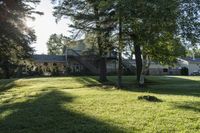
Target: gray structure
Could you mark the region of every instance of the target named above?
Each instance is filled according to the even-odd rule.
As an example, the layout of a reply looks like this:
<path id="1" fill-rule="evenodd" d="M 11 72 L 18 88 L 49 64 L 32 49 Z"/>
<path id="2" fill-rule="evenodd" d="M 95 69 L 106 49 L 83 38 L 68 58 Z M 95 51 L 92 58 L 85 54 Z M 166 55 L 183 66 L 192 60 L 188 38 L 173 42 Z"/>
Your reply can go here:
<path id="1" fill-rule="evenodd" d="M 37 68 L 43 69 L 41 70 L 46 73 L 46 75 L 55 69 L 55 66 L 59 71 L 59 73 L 64 75 L 69 74 L 92 74 L 94 75 L 99 74 L 99 59 L 97 55 L 84 55 L 79 54 L 80 52 L 79 53 L 72 49 L 67 49 L 67 52 L 66 50 L 65 55 L 33 55 L 33 58 L 34 66 Z M 110 73 L 116 73 L 117 71 L 117 58 L 115 54 L 114 53 L 110 53 L 107 57 L 107 63 L 106 61 L 107 67 L 107 72 Z"/>

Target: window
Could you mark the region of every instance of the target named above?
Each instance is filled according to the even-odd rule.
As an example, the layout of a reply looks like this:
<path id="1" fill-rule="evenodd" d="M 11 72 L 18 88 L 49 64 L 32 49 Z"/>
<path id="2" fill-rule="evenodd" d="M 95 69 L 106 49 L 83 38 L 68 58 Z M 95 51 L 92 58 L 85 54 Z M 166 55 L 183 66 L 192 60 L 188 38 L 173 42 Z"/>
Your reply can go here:
<path id="1" fill-rule="evenodd" d="M 165 72 L 168 72 L 168 69 L 164 68 L 163 71 L 163 72 L 167 73 Z"/>
<path id="2" fill-rule="evenodd" d="M 78 64 L 74 64 L 73 66 L 74 72 L 80 72 L 81 70 L 80 65 Z"/>
<path id="3" fill-rule="evenodd" d="M 46 62 L 44 62 L 44 66 L 48 66 L 48 63 Z"/>

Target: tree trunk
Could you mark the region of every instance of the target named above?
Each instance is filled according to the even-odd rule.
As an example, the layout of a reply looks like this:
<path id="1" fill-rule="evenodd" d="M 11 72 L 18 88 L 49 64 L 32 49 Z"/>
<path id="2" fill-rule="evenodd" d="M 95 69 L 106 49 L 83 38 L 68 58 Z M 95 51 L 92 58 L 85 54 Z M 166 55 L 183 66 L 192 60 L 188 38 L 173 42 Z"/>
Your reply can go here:
<path id="1" fill-rule="evenodd" d="M 102 82 L 106 82 L 107 81 L 107 77 L 105 76 L 107 76 L 107 72 L 106 61 L 106 57 L 101 57 L 100 60 L 100 75 L 99 80 Z"/>
<path id="2" fill-rule="evenodd" d="M 145 74 L 146 76 L 149 69 L 150 65 L 150 60 L 148 55 L 145 55 L 143 54 L 142 68 L 142 69 L 140 77 L 139 86 L 143 88 L 145 83 Z"/>
<path id="3" fill-rule="evenodd" d="M 102 41 L 102 37 L 101 34 L 102 36 L 100 29 L 101 28 L 100 23 L 100 18 L 98 17 L 96 21 L 97 35 L 97 43 L 99 50 L 100 61 L 99 65 L 100 71 L 99 76 L 99 80 L 102 82 L 106 82 L 107 80 L 107 76 L 106 78 L 107 74 L 106 61 L 106 57 L 104 57 L 104 50 L 102 45 L 103 45 Z M 97 6 L 95 6 L 94 9 L 95 16 L 99 16 L 99 11 Z"/>
<path id="4" fill-rule="evenodd" d="M 2 68 L 4 73 L 4 77 L 7 79 L 8 79 L 10 78 L 10 74 L 9 70 L 10 72 L 9 67 L 9 62 L 7 61 L 3 61 L 2 66 Z"/>
<path id="5" fill-rule="evenodd" d="M 22 65 L 19 65 L 17 69 L 17 78 L 21 78 L 22 74 Z"/>
<path id="6" fill-rule="evenodd" d="M 100 58 L 99 65 L 100 71 L 99 76 L 99 80 L 102 82 L 106 82 L 107 80 L 107 71 L 106 60 L 106 56 L 104 56 L 103 49 L 102 48 L 102 44 L 100 39 L 102 38 L 100 37 L 98 37 L 99 52 Z"/>
<path id="7" fill-rule="evenodd" d="M 117 82 L 119 88 L 120 87 L 122 86 L 122 55 L 120 51 L 118 54 L 118 84 Z"/>
<path id="8" fill-rule="evenodd" d="M 134 47 L 135 51 L 136 65 L 136 69 L 137 73 L 136 71 L 137 77 L 137 81 L 139 86 L 143 86 L 144 82 L 143 84 L 141 84 L 143 79 L 143 75 L 141 78 L 142 70 L 142 65 L 143 67 L 142 62 L 142 54 L 141 50 L 140 45 L 135 44 Z"/>
<path id="9" fill-rule="evenodd" d="M 120 4 L 119 19 L 119 40 L 118 44 L 119 42 L 118 47 L 119 47 L 118 50 L 119 50 L 118 53 L 118 87 L 121 87 L 122 85 L 122 51 L 123 47 L 122 36 L 122 15 L 121 0 L 120 3 L 118 4 Z"/>

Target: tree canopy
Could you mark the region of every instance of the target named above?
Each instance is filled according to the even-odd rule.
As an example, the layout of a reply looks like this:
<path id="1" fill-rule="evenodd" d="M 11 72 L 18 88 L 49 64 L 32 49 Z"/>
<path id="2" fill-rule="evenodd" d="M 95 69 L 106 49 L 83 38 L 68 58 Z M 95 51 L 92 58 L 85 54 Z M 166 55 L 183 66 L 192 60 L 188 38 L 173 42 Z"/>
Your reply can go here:
<path id="1" fill-rule="evenodd" d="M 26 18 L 30 18 L 34 19 L 31 16 L 32 13 L 37 13 L 41 14 L 41 13 L 34 10 L 34 6 L 33 5 L 37 4 L 41 1 L 37 0 L 35 1 L 23 0 L 1 0 L 0 3 L 0 60 L 1 66 L 7 74 L 5 74 L 7 78 L 8 77 L 9 77 L 7 64 L 17 64 L 21 63 L 33 53 L 33 50 L 30 45 L 33 41 L 35 41 L 36 37 L 34 34 L 34 30 L 26 26 Z"/>
<path id="2" fill-rule="evenodd" d="M 54 34 L 52 34 L 49 39 L 47 43 L 48 53 L 50 55 L 63 55 L 64 46 L 66 45 L 67 40 L 71 40 L 70 39 L 66 37 L 61 34 L 60 35 Z"/>

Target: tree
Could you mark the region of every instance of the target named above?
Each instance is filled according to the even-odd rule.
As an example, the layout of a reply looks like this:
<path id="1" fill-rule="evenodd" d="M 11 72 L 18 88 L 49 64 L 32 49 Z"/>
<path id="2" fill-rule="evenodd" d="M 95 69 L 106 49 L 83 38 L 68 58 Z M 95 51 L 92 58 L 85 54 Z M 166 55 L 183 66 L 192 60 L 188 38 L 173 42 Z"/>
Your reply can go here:
<path id="1" fill-rule="evenodd" d="M 47 43 L 48 53 L 50 55 L 63 55 L 63 51 L 66 41 L 70 39 L 66 37 L 61 34 L 60 35 L 54 34 L 52 34 L 49 39 Z"/>
<path id="2" fill-rule="evenodd" d="M 186 52 L 186 57 L 196 58 L 200 58 L 200 49 L 196 48 L 191 50 L 187 49 Z"/>
<path id="3" fill-rule="evenodd" d="M 178 25 L 179 23 L 178 32 L 178 36 L 179 34 L 181 36 L 181 40 L 184 45 L 188 47 L 196 47 L 200 45 L 200 20 L 199 22 L 200 14 L 200 4 L 199 0 L 179 0 L 179 16 L 177 20 Z"/>
<path id="4" fill-rule="evenodd" d="M 72 27 L 77 30 L 78 30 L 78 33 L 85 32 L 90 32 L 95 33 L 96 37 L 96 42 L 98 46 L 99 54 L 99 58 L 100 76 L 99 78 L 101 82 L 107 81 L 106 74 L 106 56 L 110 46 L 109 39 L 110 32 L 113 28 L 110 21 L 111 17 L 111 14 L 109 6 L 107 6 L 107 2 L 102 0 L 95 0 L 97 1 L 91 0 L 85 0 L 81 1 L 75 0 L 76 1 L 66 0 L 62 1 L 58 0 L 60 4 L 56 7 L 55 8 L 55 16 L 60 17 L 64 16 L 66 17 L 70 17 L 73 22 L 74 23 L 70 26 Z"/>
<path id="5" fill-rule="evenodd" d="M 185 1 L 177 1 L 173 0 L 167 1 L 163 0 L 157 1 L 150 1 L 142 0 L 144 1 L 131 0 L 126 1 L 127 5 L 125 6 L 127 10 L 126 9 L 126 14 L 123 15 L 126 17 L 124 24 L 125 26 L 125 33 L 129 36 L 132 41 L 134 45 L 134 49 L 135 53 L 137 70 L 137 79 L 140 86 L 144 86 L 144 75 L 146 72 L 146 67 L 147 69 L 151 61 L 155 61 L 159 62 L 163 64 L 172 64 L 176 62 L 176 58 L 184 53 L 184 48 L 181 44 L 180 38 L 178 33 L 180 25 L 181 24 L 177 22 L 182 14 L 180 12 L 180 5 Z M 181 49 L 182 53 L 178 52 Z"/>
<path id="6" fill-rule="evenodd" d="M 1 0 L 0 3 L 0 65 L 4 72 L 5 78 L 9 78 L 9 66 L 13 64 L 17 64 L 24 63 L 25 59 L 30 57 L 33 52 L 33 50 L 30 46 L 30 45 L 36 38 L 34 34 L 34 31 L 26 26 L 25 21 L 26 18 L 32 18 L 31 15 L 33 13 L 40 13 L 36 11 L 34 11 L 34 5 L 40 2 L 39 1 L 39 0 L 35 1 L 17 0 Z"/>

